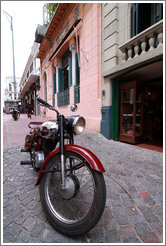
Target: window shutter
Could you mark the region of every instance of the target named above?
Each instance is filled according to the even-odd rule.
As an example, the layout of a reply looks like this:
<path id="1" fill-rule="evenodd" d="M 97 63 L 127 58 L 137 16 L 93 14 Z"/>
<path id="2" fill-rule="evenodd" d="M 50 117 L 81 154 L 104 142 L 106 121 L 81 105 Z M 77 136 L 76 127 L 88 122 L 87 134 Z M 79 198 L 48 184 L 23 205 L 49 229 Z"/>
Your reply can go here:
<path id="1" fill-rule="evenodd" d="M 161 20 L 162 18 L 163 20 L 163 4 L 161 3 L 152 3 L 151 6 L 151 25 L 152 25 Z"/>
<path id="2" fill-rule="evenodd" d="M 47 76 L 45 76 L 45 99 L 47 103 Z"/>
<path id="3" fill-rule="evenodd" d="M 76 75 L 75 73 L 76 79 L 76 85 L 79 85 L 80 83 L 80 77 L 79 68 L 78 55 L 79 54 L 75 53 L 75 64 L 76 68 L 75 66 Z"/>
<path id="4" fill-rule="evenodd" d="M 53 93 L 52 98 L 52 106 L 55 107 L 55 95 Z"/>
<path id="5" fill-rule="evenodd" d="M 62 92 L 63 90 L 63 70 L 59 68 L 58 69 L 58 88 L 59 86 L 58 90 L 60 90 L 57 92 Z"/>
<path id="6" fill-rule="evenodd" d="M 69 79 L 69 87 L 73 86 L 72 85 L 72 59 L 73 58 L 69 57 L 69 75 L 68 73 Z"/>
<path id="7" fill-rule="evenodd" d="M 133 3 L 133 7 L 132 18 L 132 23 L 133 21 L 132 26 L 132 37 L 138 34 L 138 12 L 139 4 L 137 3 Z"/>
<path id="8" fill-rule="evenodd" d="M 56 73 L 54 73 L 53 76 L 53 94 L 57 93 L 56 92 Z"/>

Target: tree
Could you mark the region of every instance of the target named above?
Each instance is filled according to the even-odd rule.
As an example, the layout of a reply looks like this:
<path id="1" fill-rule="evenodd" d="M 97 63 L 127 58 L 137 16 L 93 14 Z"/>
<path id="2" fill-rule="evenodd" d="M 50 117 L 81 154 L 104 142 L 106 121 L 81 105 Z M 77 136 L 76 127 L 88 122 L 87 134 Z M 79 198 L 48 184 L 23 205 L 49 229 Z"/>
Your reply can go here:
<path id="1" fill-rule="evenodd" d="M 53 16 L 58 5 L 58 3 L 47 3 L 45 4 L 44 5 L 44 12 L 43 10 L 44 14 L 44 25 L 47 26 L 48 26 L 48 25 L 50 22 Z"/>

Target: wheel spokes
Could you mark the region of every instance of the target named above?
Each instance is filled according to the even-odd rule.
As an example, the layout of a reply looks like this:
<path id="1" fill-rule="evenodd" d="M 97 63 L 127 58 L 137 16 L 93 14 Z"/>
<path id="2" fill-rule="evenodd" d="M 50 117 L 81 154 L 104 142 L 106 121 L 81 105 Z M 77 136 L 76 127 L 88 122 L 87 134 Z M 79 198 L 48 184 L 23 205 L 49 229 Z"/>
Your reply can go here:
<path id="1" fill-rule="evenodd" d="M 63 199 L 60 193 L 61 183 L 60 173 L 48 173 L 47 176 L 47 201 L 54 215 L 62 221 L 69 224 L 75 222 L 79 221 L 87 216 L 93 203 L 94 195 L 94 181 L 91 172 L 85 163 L 86 162 L 75 157 L 71 157 L 66 159 L 67 173 L 66 175 L 72 179 L 75 185 L 75 192 L 74 196 L 70 199 Z M 71 162 L 73 166 L 70 166 Z M 70 170 L 67 168 L 70 167 Z"/>

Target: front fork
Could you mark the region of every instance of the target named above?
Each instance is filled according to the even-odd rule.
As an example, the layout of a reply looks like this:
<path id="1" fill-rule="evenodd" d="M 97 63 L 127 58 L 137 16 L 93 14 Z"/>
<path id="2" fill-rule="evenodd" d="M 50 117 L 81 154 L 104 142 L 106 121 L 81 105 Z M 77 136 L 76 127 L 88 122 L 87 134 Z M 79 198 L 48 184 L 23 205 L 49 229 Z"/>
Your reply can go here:
<path id="1" fill-rule="evenodd" d="M 65 160 L 66 162 L 65 157 L 65 152 L 64 135 L 64 116 L 62 115 L 59 116 L 60 120 L 60 155 L 61 171 L 61 187 L 63 191 L 66 187 L 66 174 L 65 176 L 66 171 Z M 74 143 L 73 139 L 73 135 L 71 135 L 70 140 L 70 144 L 73 144 Z M 70 163 L 70 167 L 72 164 L 73 163 Z M 69 161 L 72 162 L 72 160 Z"/>

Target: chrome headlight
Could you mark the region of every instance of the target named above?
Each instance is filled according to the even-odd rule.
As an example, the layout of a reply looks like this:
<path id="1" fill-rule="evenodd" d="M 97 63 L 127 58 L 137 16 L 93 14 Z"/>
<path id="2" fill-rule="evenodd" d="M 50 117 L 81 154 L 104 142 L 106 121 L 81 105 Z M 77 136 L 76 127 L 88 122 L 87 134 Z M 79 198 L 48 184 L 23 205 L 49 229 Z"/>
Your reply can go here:
<path id="1" fill-rule="evenodd" d="M 73 130 L 74 133 L 78 135 L 80 135 L 83 131 L 85 127 L 85 119 L 83 117 L 79 116 L 71 116 L 67 117 L 67 118 L 69 122 L 69 125 L 72 126 Z"/>
<path id="2" fill-rule="evenodd" d="M 73 125 L 74 131 L 75 134 L 80 135 L 83 131 L 85 127 L 85 123 L 86 125 L 85 120 L 84 118 L 80 116 L 76 116 L 73 121 Z"/>

